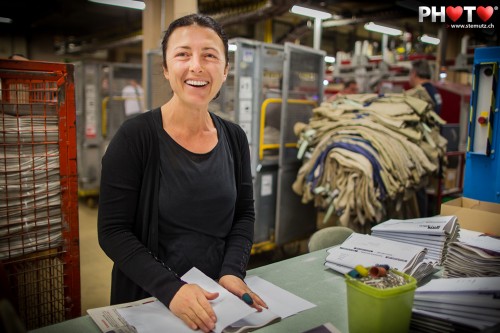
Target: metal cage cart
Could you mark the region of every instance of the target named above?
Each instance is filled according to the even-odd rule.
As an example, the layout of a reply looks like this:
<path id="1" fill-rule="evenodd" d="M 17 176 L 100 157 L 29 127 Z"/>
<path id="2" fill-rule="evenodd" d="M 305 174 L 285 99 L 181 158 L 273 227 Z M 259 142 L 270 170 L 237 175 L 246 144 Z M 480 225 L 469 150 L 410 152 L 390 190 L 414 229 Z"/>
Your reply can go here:
<path id="1" fill-rule="evenodd" d="M 144 92 L 140 85 L 142 73 L 142 64 L 129 64 L 83 61 L 75 64 L 76 98 L 77 134 L 79 181 L 78 195 L 85 200 L 88 206 L 92 207 L 96 205 L 99 192 L 100 180 L 100 167 L 101 159 L 110 141 L 122 123 L 128 118 L 144 110 Z"/>
<path id="2" fill-rule="evenodd" d="M 9 293 L 14 307 L 28 330 L 81 316 L 77 179 L 75 111 L 75 99 L 73 65 L 27 61 L 0 60 L 0 83 L 1 93 L 0 116 L 0 259 L 7 276 L 8 286 L 1 286 Z"/>
<path id="3" fill-rule="evenodd" d="M 271 44 L 240 38 L 230 40 L 230 72 L 219 97 L 212 102 L 212 108 L 227 118 L 238 123 L 246 132 L 250 147 L 256 215 L 253 253 L 270 250 L 277 246 L 309 236 L 316 228 L 316 220 L 314 206 L 300 203 L 300 197 L 294 194 L 291 187 L 301 163 L 297 158 L 297 138 L 293 132 L 293 127 L 296 122 L 307 122 L 312 115 L 312 109 L 323 100 L 324 53 L 308 47 L 302 47 L 287 43 L 283 45 Z"/>

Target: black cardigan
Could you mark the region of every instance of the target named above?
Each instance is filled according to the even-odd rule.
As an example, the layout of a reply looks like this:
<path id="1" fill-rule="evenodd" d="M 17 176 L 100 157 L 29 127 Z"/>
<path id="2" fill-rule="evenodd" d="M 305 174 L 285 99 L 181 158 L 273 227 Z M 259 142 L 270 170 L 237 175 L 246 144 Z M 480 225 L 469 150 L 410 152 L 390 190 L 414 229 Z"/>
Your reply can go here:
<path id="1" fill-rule="evenodd" d="M 114 262 L 112 274 L 111 304 L 128 302 L 151 296 L 156 297 L 168 307 L 175 294 L 184 283 L 155 258 L 158 251 L 158 206 L 159 184 L 159 144 L 153 114 L 162 112 L 158 108 L 126 121 L 112 139 L 102 160 L 102 167 L 98 219 L 98 236 L 100 245 L 104 251 Z M 255 219 L 252 177 L 250 167 L 250 156 L 248 142 L 244 131 L 237 125 L 216 116 L 216 120 L 222 122 L 235 164 L 235 175 L 237 187 L 237 199 L 232 229 L 226 238 L 225 254 L 220 276 L 231 274 L 244 279 L 252 245 Z"/>

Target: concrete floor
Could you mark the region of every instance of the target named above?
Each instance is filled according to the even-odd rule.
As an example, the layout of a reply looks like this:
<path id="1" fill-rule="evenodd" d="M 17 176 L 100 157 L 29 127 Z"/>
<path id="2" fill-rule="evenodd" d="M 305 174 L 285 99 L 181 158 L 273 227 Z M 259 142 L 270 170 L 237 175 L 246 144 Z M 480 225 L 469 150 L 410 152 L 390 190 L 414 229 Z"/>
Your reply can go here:
<path id="1" fill-rule="evenodd" d="M 82 315 L 87 315 L 85 310 L 109 305 L 112 262 L 104 253 L 99 246 L 97 238 L 97 208 L 91 208 L 83 202 L 79 203 L 80 261 L 81 287 L 81 303 Z M 275 250 L 252 256 L 249 263 L 248 269 L 257 267 L 305 253 L 307 241 L 301 241 L 277 248 Z"/>
<path id="2" fill-rule="evenodd" d="M 85 315 L 87 309 L 105 306 L 109 305 L 109 301 L 111 280 L 111 274 L 112 262 L 104 253 L 99 246 L 97 238 L 97 208 L 91 208 L 80 202 L 79 209 L 80 258 L 81 296 L 81 303 L 82 315 Z"/>

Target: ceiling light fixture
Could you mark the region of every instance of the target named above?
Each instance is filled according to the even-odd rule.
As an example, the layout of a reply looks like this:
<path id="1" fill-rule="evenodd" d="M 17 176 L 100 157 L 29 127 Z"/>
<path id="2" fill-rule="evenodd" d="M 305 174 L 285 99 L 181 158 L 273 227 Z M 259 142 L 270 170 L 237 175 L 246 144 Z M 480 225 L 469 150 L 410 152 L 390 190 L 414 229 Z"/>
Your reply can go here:
<path id="1" fill-rule="evenodd" d="M 430 44 L 434 45 L 438 45 L 440 43 L 440 39 L 435 37 L 432 37 L 428 35 L 424 34 L 419 39 L 421 42 Z"/>
<path id="2" fill-rule="evenodd" d="M 133 9 L 144 10 L 146 6 L 144 2 L 143 1 L 127 0 L 90 0 L 88 1 L 102 4 L 111 5 L 129 8 Z"/>
<path id="3" fill-rule="evenodd" d="M 335 57 L 331 56 L 325 56 L 324 60 L 325 60 L 326 63 L 335 63 Z"/>
<path id="4" fill-rule="evenodd" d="M 335 17 L 331 20 L 323 21 L 322 23 L 322 27 L 325 28 L 327 28 L 341 26 L 357 23 L 362 21 L 362 19 L 360 18 L 355 19 L 357 18 L 342 19 L 344 18 L 335 19 Z"/>
<path id="5" fill-rule="evenodd" d="M 311 17 L 317 19 L 322 19 L 322 20 L 331 18 L 332 14 L 327 12 L 310 8 L 297 5 L 294 5 L 290 10 L 292 13 L 305 16 Z"/>
<path id="6" fill-rule="evenodd" d="M 390 27 L 377 24 L 373 22 L 369 22 L 364 25 L 364 28 L 367 30 L 384 34 L 395 36 L 401 35 L 402 31 L 398 29 Z"/>
<path id="7" fill-rule="evenodd" d="M 290 10 L 292 13 L 309 17 L 314 19 L 314 26 L 313 49 L 320 49 L 321 38 L 321 34 L 322 26 L 321 27 L 322 20 L 331 18 L 332 14 L 324 11 L 310 8 L 297 5 L 294 5 Z"/>
<path id="8" fill-rule="evenodd" d="M 4 17 L 0 17 L 0 23 L 12 23 L 12 19 Z"/>

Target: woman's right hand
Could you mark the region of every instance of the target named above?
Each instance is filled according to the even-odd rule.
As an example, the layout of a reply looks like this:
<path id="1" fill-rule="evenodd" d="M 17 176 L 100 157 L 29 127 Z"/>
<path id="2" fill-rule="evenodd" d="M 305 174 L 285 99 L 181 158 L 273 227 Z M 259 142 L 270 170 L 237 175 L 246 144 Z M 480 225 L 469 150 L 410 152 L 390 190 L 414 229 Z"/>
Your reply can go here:
<path id="1" fill-rule="evenodd" d="M 186 284 L 180 288 L 172 300 L 169 307 L 172 313 L 184 321 L 191 329 L 195 330 L 200 329 L 204 332 L 210 332 L 215 328 L 216 316 L 209 302 L 209 301 L 218 298 L 219 293 L 216 292 L 212 293 L 206 291 L 196 284 Z"/>

